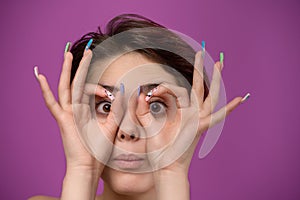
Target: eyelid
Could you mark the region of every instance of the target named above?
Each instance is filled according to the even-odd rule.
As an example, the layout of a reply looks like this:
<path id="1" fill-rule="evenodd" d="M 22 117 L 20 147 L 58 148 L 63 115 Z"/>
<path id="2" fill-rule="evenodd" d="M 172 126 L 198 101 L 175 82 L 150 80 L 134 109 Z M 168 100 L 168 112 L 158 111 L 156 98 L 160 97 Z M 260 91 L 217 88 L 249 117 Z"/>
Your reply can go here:
<path id="1" fill-rule="evenodd" d="M 163 101 L 165 100 L 161 100 L 163 99 L 156 97 L 152 97 L 154 98 L 150 99 L 148 103 L 150 104 L 156 102 L 163 104 L 163 107 L 164 105 L 167 109 L 168 105 Z"/>
<path id="2" fill-rule="evenodd" d="M 102 103 L 106 103 L 104 102 L 109 103 L 113 103 L 111 101 L 105 100 L 98 100 L 100 101 L 95 101 L 95 105 L 97 106 Z"/>
<path id="3" fill-rule="evenodd" d="M 112 103 L 111 99 L 110 99 L 107 97 L 103 97 L 96 95 L 95 96 L 95 104 L 100 103 L 104 101 L 111 103 Z"/>

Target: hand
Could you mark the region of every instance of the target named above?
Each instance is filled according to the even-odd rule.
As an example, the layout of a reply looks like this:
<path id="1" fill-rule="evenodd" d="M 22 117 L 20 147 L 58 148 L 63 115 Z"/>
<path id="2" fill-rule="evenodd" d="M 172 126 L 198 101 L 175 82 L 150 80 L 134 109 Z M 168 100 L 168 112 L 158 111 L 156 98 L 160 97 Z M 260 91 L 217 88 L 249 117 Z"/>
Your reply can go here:
<path id="1" fill-rule="evenodd" d="M 47 82 L 46 77 L 41 74 L 36 74 L 41 88 L 46 105 L 56 120 L 60 129 L 62 139 L 67 163 L 67 171 L 70 170 L 77 169 L 87 171 L 96 171 L 98 177 L 102 173 L 105 163 L 98 162 L 94 157 L 95 155 L 98 160 L 105 162 L 109 158 L 117 128 L 117 124 L 115 122 L 115 110 L 121 110 L 118 105 L 120 105 L 119 101 L 114 101 L 110 114 L 108 116 L 106 122 L 98 122 L 97 117 L 92 117 L 90 101 L 95 95 L 103 98 L 107 98 L 107 94 L 105 93 L 105 89 L 98 85 L 90 84 L 85 83 L 89 65 L 92 58 L 92 52 L 88 49 L 84 54 L 77 71 L 71 88 L 70 83 L 70 76 L 73 56 L 70 52 L 66 52 L 58 88 L 58 102 L 55 98 Z M 96 152 L 92 152 L 94 156 L 86 149 L 90 147 L 89 141 L 84 136 L 94 137 L 94 135 L 97 135 L 97 144 L 101 143 L 101 150 L 97 149 Z M 78 137 L 81 133 L 82 138 Z"/>
<path id="2" fill-rule="evenodd" d="M 159 85 L 156 89 L 151 98 L 152 99 L 156 97 L 167 99 L 176 106 L 174 114 L 167 114 L 166 118 L 163 122 L 163 127 L 158 134 L 147 138 L 147 148 L 150 161 L 153 166 L 154 170 L 159 169 L 159 174 L 166 172 L 170 174 L 183 174 L 187 176 L 190 163 L 197 144 L 202 133 L 222 120 L 242 102 L 243 97 L 237 97 L 230 102 L 225 106 L 216 112 L 213 112 L 218 102 L 221 76 L 222 63 L 216 62 L 214 66 L 214 71 L 209 93 L 204 102 L 203 66 L 203 60 L 200 52 L 198 52 L 195 57 L 193 84 L 190 98 L 186 89 L 182 87 L 166 84 Z M 137 117 L 148 133 L 149 136 L 152 130 L 148 127 L 158 127 L 160 119 L 155 118 L 149 108 L 151 101 L 146 102 L 144 93 L 140 95 L 138 103 Z"/>

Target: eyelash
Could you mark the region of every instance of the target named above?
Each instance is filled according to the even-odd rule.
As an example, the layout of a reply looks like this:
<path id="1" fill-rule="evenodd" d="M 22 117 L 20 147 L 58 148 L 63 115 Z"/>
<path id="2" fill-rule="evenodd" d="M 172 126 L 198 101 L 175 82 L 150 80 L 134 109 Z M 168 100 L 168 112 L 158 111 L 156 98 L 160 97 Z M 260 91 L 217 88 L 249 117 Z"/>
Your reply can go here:
<path id="1" fill-rule="evenodd" d="M 111 102 L 107 100 L 99 100 L 99 101 L 95 103 L 95 109 L 97 114 L 102 115 L 108 115 L 109 113 L 109 112 L 105 113 L 103 112 L 99 112 L 98 110 L 99 106 L 102 106 L 100 105 L 105 103 L 110 104 L 110 106 L 111 108 Z M 110 108 L 109 109 L 110 112 Z"/>
<path id="2" fill-rule="evenodd" d="M 158 118 L 163 116 L 159 116 L 165 114 L 167 111 L 168 107 L 161 99 L 153 98 L 149 101 L 149 107 L 150 111 L 152 114 L 153 115 Z M 107 100 L 99 100 L 99 101 L 95 103 L 95 107 L 96 113 L 100 115 L 107 116 L 109 114 L 110 110 L 110 109 L 109 107 L 109 112 L 106 113 L 104 110 L 104 112 L 98 111 L 99 105 L 100 107 L 102 103 L 104 107 L 105 105 L 105 103 L 110 104 L 111 107 L 111 102 Z M 158 104 L 163 106 L 164 111 L 161 111 L 164 113 L 153 113 L 151 110 L 151 105 L 155 103 L 159 103 Z M 103 107 L 101 109 L 103 110 Z"/>
<path id="3" fill-rule="evenodd" d="M 163 100 L 154 98 L 152 96 L 152 99 L 150 99 L 149 104 L 157 102 L 158 103 L 164 104 L 162 105 L 167 108 L 168 107 Z"/>

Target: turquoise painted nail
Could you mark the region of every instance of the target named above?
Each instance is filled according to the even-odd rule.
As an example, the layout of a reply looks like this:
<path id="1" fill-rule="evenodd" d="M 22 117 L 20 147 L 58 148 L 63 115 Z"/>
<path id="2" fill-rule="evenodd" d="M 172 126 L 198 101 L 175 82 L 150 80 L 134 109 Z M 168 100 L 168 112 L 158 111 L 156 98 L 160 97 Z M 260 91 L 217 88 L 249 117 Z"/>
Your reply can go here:
<path id="1" fill-rule="evenodd" d="M 93 41 L 93 39 L 90 39 L 87 44 L 85 48 L 86 51 L 90 48 Z"/>
<path id="2" fill-rule="evenodd" d="M 202 50 L 204 51 L 205 49 L 205 43 L 204 39 L 201 43 Z"/>
<path id="3" fill-rule="evenodd" d="M 220 62 L 223 63 L 224 59 L 224 53 L 222 52 L 220 52 Z"/>
<path id="4" fill-rule="evenodd" d="M 121 83 L 120 86 L 120 91 L 123 96 L 125 92 L 125 88 L 123 83 Z"/>

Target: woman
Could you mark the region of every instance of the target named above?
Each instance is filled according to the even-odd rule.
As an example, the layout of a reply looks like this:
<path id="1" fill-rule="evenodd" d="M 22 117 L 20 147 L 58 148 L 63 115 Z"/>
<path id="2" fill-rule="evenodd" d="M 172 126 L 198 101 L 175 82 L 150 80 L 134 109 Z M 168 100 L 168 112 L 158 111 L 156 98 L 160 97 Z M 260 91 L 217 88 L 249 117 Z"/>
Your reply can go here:
<path id="1" fill-rule="evenodd" d="M 204 51 L 195 52 L 193 48 L 178 36 L 160 25 L 142 16 L 126 14 L 113 19 L 107 24 L 106 32 L 88 33 L 74 44 L 69 53 L 69 43 L 67 45 L 58 90 L 58 102 L 54 97 L 44 76 L 35 69 L 36 77 L 40 84 L 46 104 L 59 126 L 65 151 L 67 168 L 60 199 L 97 199 L 101 200 L 136 199 L 166 199 L 179 200 L 189 199 L 189 190 L 188 171 L 191 159 L 200 136 L 208 128 L 221 121 L 233 110 L 247 98 L 237 97 L 217 112 L 213 112 L 217 103 L 221 77 L 220 73 L 223 67 L 223 62 L 215 62 L 213 77 L 210 87 L 203 66 Z M 96 196 L 96 191 L 100 177 L 104 182 L 104 190 L 101 196 Z M 56 199 L 51 197 L 37 196 L 30 199 Z"/>

